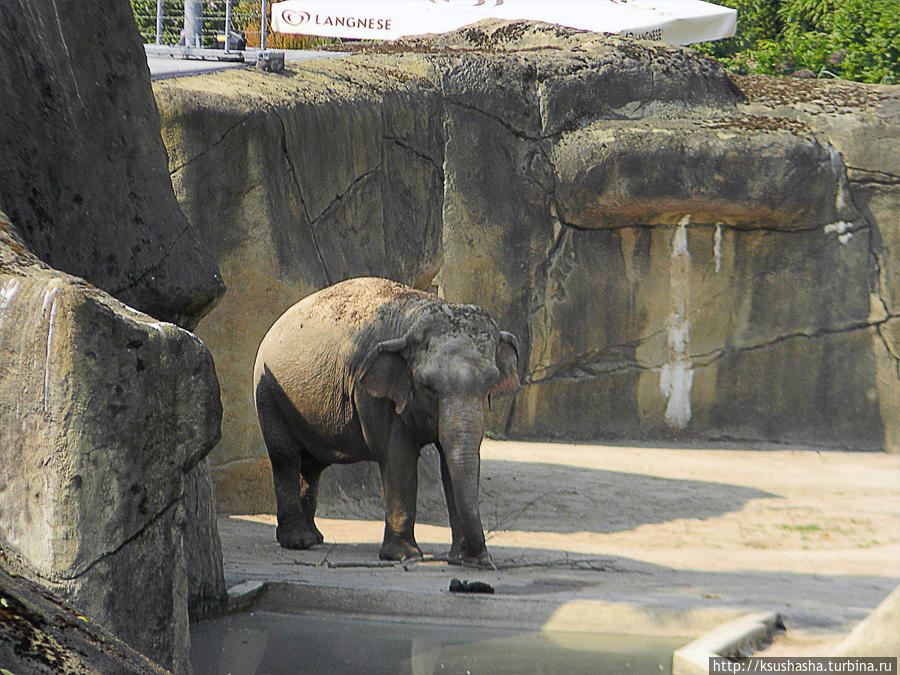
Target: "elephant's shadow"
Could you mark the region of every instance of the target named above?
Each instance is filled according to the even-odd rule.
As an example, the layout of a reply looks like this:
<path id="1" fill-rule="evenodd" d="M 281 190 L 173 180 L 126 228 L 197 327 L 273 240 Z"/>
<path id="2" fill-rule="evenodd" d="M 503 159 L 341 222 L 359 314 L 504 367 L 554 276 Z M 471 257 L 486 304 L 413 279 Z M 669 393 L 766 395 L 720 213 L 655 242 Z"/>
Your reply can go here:
<path id="1" fill-rule="evenodd" d="M 481 499 L 481 512 L 486 527 L 492 530 L 521 530 L 565 533 L 582 532 L 607 533 L 630 530 L 641 525 L 659 523 L 680 519 L 706 519 L 739 510 L 751 499 L 776 497 L 775 495 L 752 488 L 704 481 L 668 479 L 636 473 L 588 469 L 563 465 L 524 463 L 504 461 L 486 461 L 483 465 Z"/>
<path id="2" fill-rule="evenodd" d="M 661 523 L 679 519 L 707 519 L 740 510 L 749 500 L 779 496 L 761 490 L 726 483 L 662 478 L 643 474 L 591 469 L 557 464 L 483 460 L 481 469 L 480 508 L 485 530 L 517 530 L 565 533 L 582 532 L 608 533 L 631 530 L 641 525 Z M 377 469 L 371 463 L 330 468 L 323 476 L 319 515 L 328 517 L 379 520 L 383 517 Z M 417 522 L 442 526 L 448 523 L 435 451 L 425 451 L 419 463 L 419 487 Z"/>

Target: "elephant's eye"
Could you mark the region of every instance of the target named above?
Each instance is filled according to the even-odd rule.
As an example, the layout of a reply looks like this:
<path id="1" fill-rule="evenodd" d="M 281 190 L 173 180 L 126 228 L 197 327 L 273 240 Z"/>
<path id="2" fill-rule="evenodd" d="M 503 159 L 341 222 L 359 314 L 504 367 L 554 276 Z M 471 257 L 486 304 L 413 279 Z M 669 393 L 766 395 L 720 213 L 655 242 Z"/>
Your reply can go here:
<path id="1" fill-rule="evenodd" d="M 487 373 L 488 380 L 491 385 L 495 384 L 500 378 L 500 373 L 499 369 L 495 366 L 491 366 Z"/>

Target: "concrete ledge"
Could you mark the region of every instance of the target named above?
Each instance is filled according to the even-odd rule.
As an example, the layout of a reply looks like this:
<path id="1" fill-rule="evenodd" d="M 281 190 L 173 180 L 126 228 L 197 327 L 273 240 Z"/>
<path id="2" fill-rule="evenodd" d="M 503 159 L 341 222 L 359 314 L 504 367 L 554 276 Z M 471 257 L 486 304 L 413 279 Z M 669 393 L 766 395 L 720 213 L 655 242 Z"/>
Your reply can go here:
<path id="1" fill-rule="evenodd" d="M 264 582 L 251 580 L 236 585 L 228 590 L 228 597 L 226 609 L 226 613 L 234 613 L 244 611 L 251 607 L 264 591 L 267 584 Z"/>
<path id="2" fill-rule="evenodd" d="M 716 656 L 731 657 L 751 655 L 770 642 L 773 634 L 784 627 L 781 617 L 776 613 L 751 614 L 721 626 L 707 633 L 684 647 L 675 651 L 673 658 L 673 675 L 707 675 L 709 671 L 709 659 Z"/>

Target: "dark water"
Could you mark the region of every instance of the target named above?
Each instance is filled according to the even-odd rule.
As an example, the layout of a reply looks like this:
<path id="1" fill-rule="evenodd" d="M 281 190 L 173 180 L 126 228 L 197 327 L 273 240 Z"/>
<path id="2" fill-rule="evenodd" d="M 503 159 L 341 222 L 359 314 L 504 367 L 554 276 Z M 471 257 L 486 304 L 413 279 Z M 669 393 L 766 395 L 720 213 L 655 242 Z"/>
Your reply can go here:
<path id="1" fill-rule="evenodd" d="M 584 673 L 633 673 L 655 675 L 671 673 L 672 652 L 686 642 L 677 639 L 567 633 L 525 632 L 460 625 L 439 625 L 378 620 L 258 612 L 233 616 L 192 625 L 191 660 L 195 675 L 310 673 L 332 675 L 434 675 L 538 674 L 569 675 Z"/>

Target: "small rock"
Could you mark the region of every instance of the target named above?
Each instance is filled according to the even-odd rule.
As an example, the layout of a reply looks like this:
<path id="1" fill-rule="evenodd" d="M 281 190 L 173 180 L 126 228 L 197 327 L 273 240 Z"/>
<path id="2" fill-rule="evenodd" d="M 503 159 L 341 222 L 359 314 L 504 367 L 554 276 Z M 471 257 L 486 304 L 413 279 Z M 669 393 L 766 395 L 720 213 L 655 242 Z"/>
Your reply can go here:
<path id="1" fill-rule="evenodd" d="M 284 52 L 260 52 L 257 57 L 256 68 L 268 72 L 278 73 L 283 72 L 285 67 Z"/>

